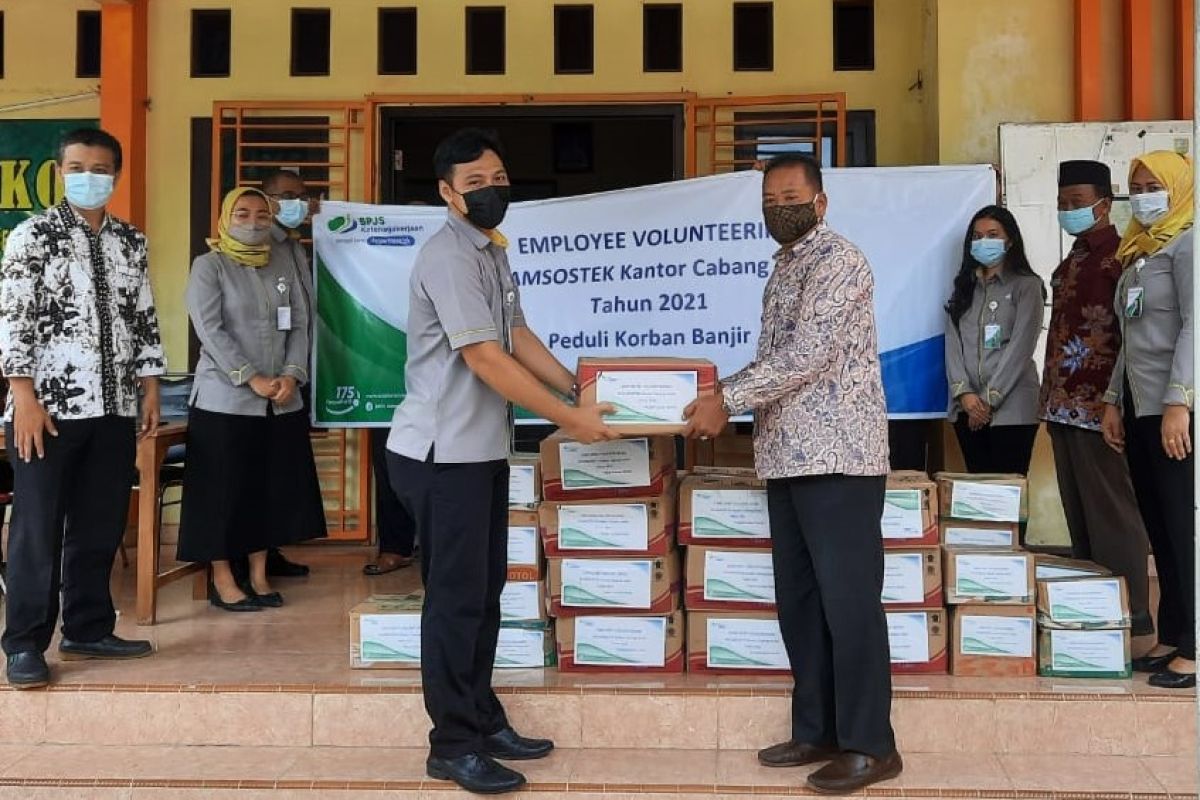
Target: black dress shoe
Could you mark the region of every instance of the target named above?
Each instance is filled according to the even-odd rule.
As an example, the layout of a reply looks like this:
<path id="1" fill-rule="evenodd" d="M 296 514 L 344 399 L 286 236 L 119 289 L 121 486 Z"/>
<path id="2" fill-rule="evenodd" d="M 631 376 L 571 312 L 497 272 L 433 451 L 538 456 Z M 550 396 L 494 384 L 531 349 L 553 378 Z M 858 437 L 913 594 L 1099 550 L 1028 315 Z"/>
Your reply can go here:
<path id="1" fill-rule="evenodd" d="M 284 604 L 284 600 L 282 595 L 276 591 L 265 594 L 261 594 L 251 591 L 247 596 L 254 602 L 265 608 L 281 608 Z"/>
<path id="2" fill-rule="evenodd" d="M 1165 667 L 1162 671 L 1151 676 L 1148 681 L 1151 686 L 1167 689 L 1187 689 L 1196 687 L 1196 673 L 1179 673 Z"/>
<path id="3" fill-rule="evenodd" d="M 808 777 L 809 786 L 819 792 L 827 794 L 851 794 L 867 786 L 897 777 L 903 771 L 903 763 L 899 753 L 894 751 L 888 756 L 881 759 L 858 753 L 844 752 L 831 762 Z"/>
<path id="4" fill-rule="evenodd" d="M 246 592 L 243 598 L 234 602 L 228 602 L 223 600 L 214 583 L 210 581 L 208 589 L 208 598 L 211 606 L 230 612 L 258 612 L 263 611 L 265 607 L 255 601 L 251 593 Z"/>
<path id="5" fill-rule="evenodd" d="M 836 748 L 793 741 L 791 740 L 760 750 L 758 754 L 759 763 L 768 767 L 794 767 L 832 760 L 838 756 L 839 752 Z"/>
<path id="6" fill-rule="evenodd" d="M 486 755 L 470 754 L 462 756 L 449 758 L 430 756 L 427 760 L 427 775 L 433 779 L 452 781 L 467 791 L 479 794 L 499 794 L 517 790 L 524 786 L 526 781 L 523 775 L 500 764 Z"/>
<path id="7" fill-rule="evenodd" d="M 1176 656 L 1177 651 L 1173 650 L 1169 653 L 1158 656 L 1150 656 L 1148 655 L 1133 659 L 1132 664 L 1133 671 L 1144 673 L 1158 673 L 1167 667 Z"/>
<path id="8" fill-rule="evenodd" d="M 503 760 L 530 760 L 539 759 L 549 755 L 554 748 L 554 743 L 547 739 L 533 739 L 520 736 L 511 726 L 484 738 L 484 753 L 493 758 Z"/>
<path id="9" fill-rule="evenodd" d="M 9 685 L 17 689 L 30 689 L 43 687 L 49 684 L 50 672 L 43 653 L 28 651 L 7 656 L 7 681 Z"/>
<path id="10" fill-rule="evenodd" d="M 268 550 L 266 567 L 267 575 L 271 577 L 304 577 L 310 574 L 309 566 L 290 561 L 277 548 Z"/>
<path id="11" fill-rule="evenodd" d="M 112 634 L 94 642 L 77 642 L 63 638 L 59 646 L 59 651 L 63 660 L 75 660 L 98 659 L 117 660 L 142 658 L 153 654 L 153 647 L 149 641 L 141 640 L 124 640 Z"/>

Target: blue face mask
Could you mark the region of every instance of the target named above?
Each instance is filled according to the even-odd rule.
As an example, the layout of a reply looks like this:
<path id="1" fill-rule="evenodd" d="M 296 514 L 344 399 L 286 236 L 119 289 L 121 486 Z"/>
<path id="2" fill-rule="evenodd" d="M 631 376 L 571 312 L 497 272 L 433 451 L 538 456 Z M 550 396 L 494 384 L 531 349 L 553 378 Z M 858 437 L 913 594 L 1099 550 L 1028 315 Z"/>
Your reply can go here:
<path id="1" fill-rule="evenodd" d="M 1098 201 L 1091 206 L 1083 208 L 1059 211 L 1058 218 L 1060 225 L 1064 231 L 1071 235 L 1079 235 L 1094 227 L 1097 221 L 1093 210 L 1103 201 Z"/>
<path id="2" fill-rule="evenodd" d="M 279 212 L 275 216 L 276 220 L 283 226 L 290 229 L 298 228 L 308 216 L 308 203 L 301 199 L 279 199 Z"/>
<path id="3" fill-rule="evenodd" d="M 993 267 L 1002 260 L 1005 254 L 1007 246 L 1005 240 L 992 238 L 974 239 L 970 247 L 971 256 L 978 262 L 986 267 Z"/>
<path id="4" fill-rule="evenodd" d="M 86 172 L 70 173 L 63 175 L 66 198 L 70 204 L 80 209 L 93 210 L 104 207 L 108 202 L 113 194 L 114 182 L 114 175 Z"/>

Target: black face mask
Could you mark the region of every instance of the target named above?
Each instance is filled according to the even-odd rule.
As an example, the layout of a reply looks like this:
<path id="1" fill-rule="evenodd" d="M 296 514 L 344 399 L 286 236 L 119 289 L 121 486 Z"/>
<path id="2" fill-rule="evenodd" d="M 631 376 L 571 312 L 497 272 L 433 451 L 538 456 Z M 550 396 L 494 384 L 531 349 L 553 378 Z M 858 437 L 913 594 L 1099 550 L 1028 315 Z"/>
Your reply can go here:
<path id="1" fill-rule="evenodd" d="M 463 193 L 459 193 L 466 205 L 467 209 L 465 216 L 474 225 L 484 230 L 491 230 L 497 228 L 504 218 L 510 201 L 510 187 L 502 185 L 492 185 Z"/>
<path id="2" fill-rule="evenodd" d="M 769 233 L 781 245 L 792 244 L 805 236 L 819 221 L 814 202 L 776 206 L 764 206 L 763 211 L 765 224 Z"/>

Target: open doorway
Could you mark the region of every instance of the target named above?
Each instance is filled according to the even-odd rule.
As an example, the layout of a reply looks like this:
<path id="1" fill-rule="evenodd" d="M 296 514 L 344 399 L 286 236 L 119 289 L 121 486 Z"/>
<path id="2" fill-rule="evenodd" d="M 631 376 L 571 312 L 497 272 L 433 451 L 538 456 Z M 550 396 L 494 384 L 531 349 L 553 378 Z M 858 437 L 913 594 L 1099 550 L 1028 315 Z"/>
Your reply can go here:
<path id="1" fill-rule="evenodd" d="M 440 204 L 432 163 L 437 142 L 458 128 L 472 126 L 494 130 L 504 145 L 515 200 L 531 200 L 578 195 L 671 181 L 684 177 L 684 135 L 683 108 L 679 105 L 603 105 L 599 106 L 447 107 L 388 107 L 381 110 L 381 201 L 390 205 L 417 202 Z"/>

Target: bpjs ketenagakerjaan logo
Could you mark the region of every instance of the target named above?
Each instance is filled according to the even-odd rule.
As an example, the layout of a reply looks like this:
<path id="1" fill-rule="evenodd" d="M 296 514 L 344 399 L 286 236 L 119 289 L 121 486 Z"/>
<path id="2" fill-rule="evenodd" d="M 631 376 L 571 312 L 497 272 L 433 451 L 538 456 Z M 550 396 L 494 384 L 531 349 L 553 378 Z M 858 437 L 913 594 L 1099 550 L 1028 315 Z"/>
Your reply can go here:
<path id="1" fill-rule="evenodd" d="M 350 385 L 335 386 L 333 396 L 326 399 L 325 404 L 326 412 L 335 416 L 347 415 L 357 409 L 360 404 L 360 394 L 356 386 Z"/>
<path id="2" fill-rule="evenodd" d="M 355 242 L 376 246 L 401 247 L 411 247 L 416 245 L 416 235 L 426 230 L 424 225 L 401 221 L 379 216 L 363 216 L 339 215 L 328 220 L 326 224 L 329 232 L 334 235 L 334 241 L 338 243 Z"/>

